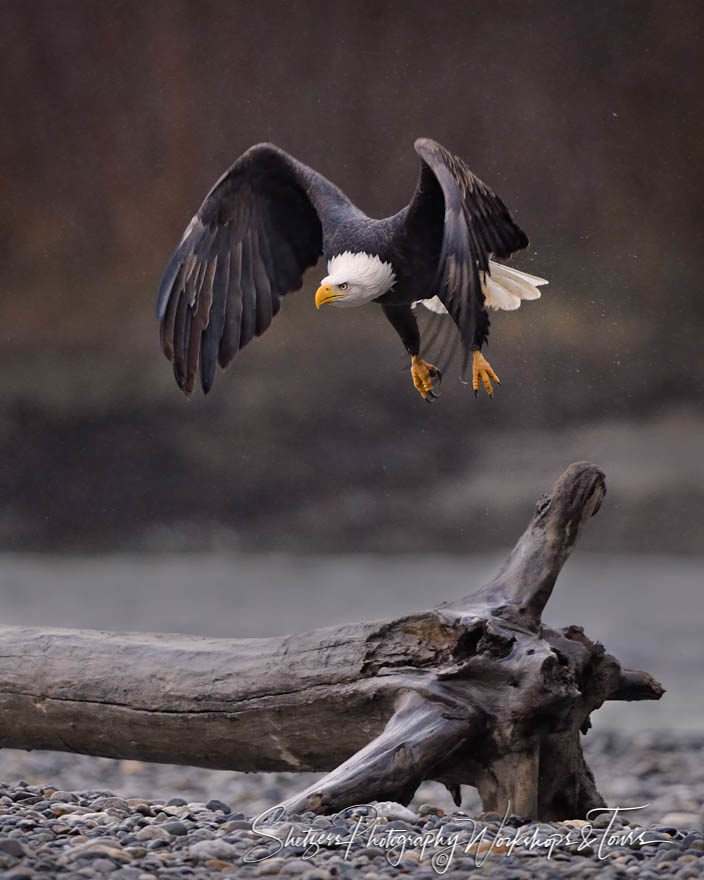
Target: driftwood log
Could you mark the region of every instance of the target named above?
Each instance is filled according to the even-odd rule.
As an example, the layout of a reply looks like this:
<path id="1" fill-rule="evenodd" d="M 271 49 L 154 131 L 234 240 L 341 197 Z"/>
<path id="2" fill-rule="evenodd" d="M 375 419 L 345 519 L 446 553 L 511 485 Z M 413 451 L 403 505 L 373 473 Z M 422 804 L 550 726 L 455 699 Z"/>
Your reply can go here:
<path id="1" fill-rule="evenodd" d="M 477 786 L 485 810 L 510 811 L 524 817 L 546 820 L 581 817 L 592 808 L 604 805 L 582 753 L 580 737 L 590 726 L 589 716 L 606 700 L 658 699 L 664 691 L 647 673 L 627 669 L 575 625 L 556 631 L 540 620 L 556 580 L 586 520 L 598 510 L 605 493 L 604 474 L 590 463 L 572 464 L 538 504 L 530 524 L 494 580 L 470 596 L 435 609 L 388 620 L 348 624 L 279 638 L 233 640 L 174 635 L 0 627 L 0 747 L 44 749 L 247 771 L 332 771 L 286 804 L 288 810 L 324 812 L 374 800 L 409 801 L 421 781 L 432 778 L 446 784 L 458 802 L 461 784 Z"/>

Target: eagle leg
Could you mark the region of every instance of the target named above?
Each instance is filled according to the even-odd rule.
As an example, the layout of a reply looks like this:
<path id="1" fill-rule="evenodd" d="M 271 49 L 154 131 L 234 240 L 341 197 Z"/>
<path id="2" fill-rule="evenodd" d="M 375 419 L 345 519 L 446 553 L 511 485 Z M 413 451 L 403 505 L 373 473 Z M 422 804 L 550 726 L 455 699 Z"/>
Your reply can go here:
<path id="1" fill-rule="evenodd" d="M 492 380 L 498 384 L 501 384 L 499 379 L 488 362 L 479 350 L 473 351 L 472 380 L 472 387 L 476 398 L 481 381 L 489 397 L 493 397 L 493 391 Z"/>
<path id="2" fill-rule="evenodd" d="M 411 356 L 411 373 L 414 386 L 425 401 L 432 402 L 440 396 L 434 392 L 432 380 L 436 378 L 440 382 L 443 376 L 437 366 L 424 362 L 420 356 L 420 335 L 417 321 L 411 306 L 407 304 L 397 305 L 391 305 L 384 303 L 382 308 L 385 315 L 399 335 L 407 351 Z"/>
<path id="3" fill-rule="evenodd" d="M 442 378 L 442 374 L 438 367 L 432 364 L 427 363 L 421 359 L 419 355 L 413 355 L 411 359 L 411 373 L 414 386 L 424 399 L 431 402 L 439 396 L 434 390 L 432 379 L 437 378 L 439 384 Z"/>

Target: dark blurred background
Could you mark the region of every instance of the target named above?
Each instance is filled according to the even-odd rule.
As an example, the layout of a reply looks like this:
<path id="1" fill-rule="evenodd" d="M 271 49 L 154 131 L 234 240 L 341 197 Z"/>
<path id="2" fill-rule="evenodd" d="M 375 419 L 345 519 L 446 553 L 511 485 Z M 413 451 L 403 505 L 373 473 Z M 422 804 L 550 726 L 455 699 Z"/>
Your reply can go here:
<path id="1" fill-rule="evenodd" d="M 606 469 L 610 496 L 588 539 L 598 549 L 695 552 L 704 538 L 702 215 L 704 156 L 702 8 L 692 2 L 299 2 L 3 0 L 0 4 L 1 300 L 0 542 L 6 550 L 97 551 L 211 549 L 309 551 L 481 551 L 512 542 L 539 495 L 571 460 L 588 458 Z M 532 242 L 512 264 L 550 279 L 541 301 L 494 317 L 489 357 L 504 382 L 493 400 L 479 399 L 448 374 L 440 403 L 428 407 L 413 390 L 401 344 L 377 308 L 315 312 L 312 295 L 325 266 L 310 271 L 303 290 L 289 298 L 268 334 L 241 353 L 207 398 L 183 399 L 159 348 L 153 300 L 161 270 L 206 191 L 223 170 L 252 143 L 269 139 L 333 179 L 372 217 L 392 214 L 409 200 L 419 171 L 412 140 L 432 136 L 458 154 L 505 199 Z"/>

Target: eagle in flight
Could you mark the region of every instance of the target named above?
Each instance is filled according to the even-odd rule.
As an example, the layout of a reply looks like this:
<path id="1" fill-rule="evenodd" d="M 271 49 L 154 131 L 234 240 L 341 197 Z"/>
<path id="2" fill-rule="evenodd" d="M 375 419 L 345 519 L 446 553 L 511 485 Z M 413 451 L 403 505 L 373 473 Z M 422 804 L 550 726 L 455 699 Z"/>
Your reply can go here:
<path id="1" fill-rule="evenodd" d="M 513 310 L 525 299 L 537 299 L 544 280 L 493 261 L 492 256 L 503 260 L 529 243 L 527 237 L 511 217 L 503 202 L 458 158 L 430 139 L 417 139 L 414 146 L 421 161 L 420 177 L 410 203 L 395 215 L 378 221 L 367 216 L 331 181 L 272 144 L 259 144 L 249 148 L 215 184 L 185 231 L 162 276 L 157 299 L 162 349 L 173 365 L 177 385 L 189 395 L 194 389 L 198 372 L 204 393 L 212 388 L 218 363 L 224 369 L 245 345 L 265 331 L 280 308 L 281 297 L 302 287 L 303 272 L 325 255 L 328 272 L 315 293 L 316 308 L 328 304 L 344 308 L 377 302 L 401 339 L 411 359 L 410 369 L 414 387 L 425 400 L 434 400 L 441 369 L 421 359 L 421 337 L 414 309 L 419 302 L 434 312 L 448 313 L 456 328 L 455 339 L 461 344 L 466 369 L 472 356 L 472 385 L 476 396 L 481 382 L 490 396 L 498 378 L 481 352 L 489 331 L 488 308 Z"/>

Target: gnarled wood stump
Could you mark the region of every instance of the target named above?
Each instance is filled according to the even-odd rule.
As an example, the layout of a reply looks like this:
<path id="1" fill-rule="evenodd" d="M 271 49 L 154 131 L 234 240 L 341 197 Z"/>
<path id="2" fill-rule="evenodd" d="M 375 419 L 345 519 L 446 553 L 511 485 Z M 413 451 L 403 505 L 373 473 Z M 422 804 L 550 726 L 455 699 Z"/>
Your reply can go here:
<path id="1" fill-rule="evenodd" d="M 385 799 L 408 802 L 423 779 L 443 781 L 458 800 L 461 783 L 477 786 L 485 810 L 509 810 L 522 816 L 546 820 L 580 817 L 603 803 L 582 753 L 579 733 L 588 730 L 590 714 L 606 700 L 658 699 L 664 691 L 648 674 L 624 668 L 576 625 L 558 631 L 542 624 L 541 616 L 559 573 L 586 520 L 598 510 L 605 493 L 603 473 L 593 465 L 578 462 L 567 469 L 549 494 L 540 499 L 530 524 L 494 580 L 470 596 L 432 610 L 390 620 L 344 625 L 281 638 L 232 640 L 158 634 L 126 634 L 0 626 L 0 747 L 36 748 L 249 771 L 332 771 L 285 805 L 292 811 L 333 811 L 352 804 Z"/>

